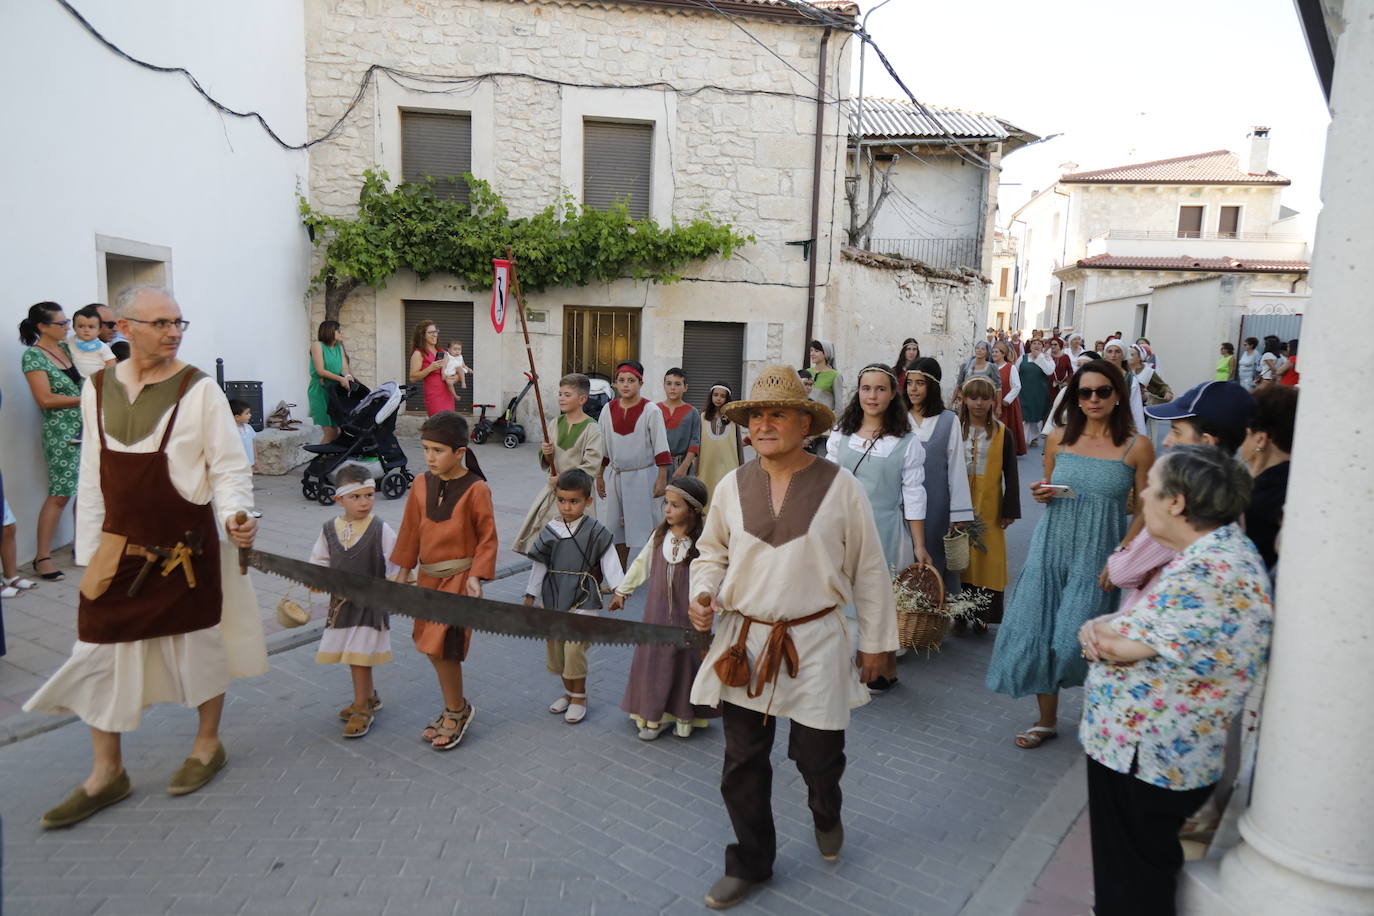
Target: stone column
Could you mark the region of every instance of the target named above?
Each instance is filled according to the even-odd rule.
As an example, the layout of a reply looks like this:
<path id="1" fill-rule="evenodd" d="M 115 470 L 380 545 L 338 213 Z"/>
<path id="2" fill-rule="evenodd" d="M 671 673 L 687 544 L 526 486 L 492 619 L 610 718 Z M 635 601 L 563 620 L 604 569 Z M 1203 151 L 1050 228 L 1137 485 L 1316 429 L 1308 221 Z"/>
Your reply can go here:
<path id="1" fill-rule="evenodd" d="M 1301 399 L 1281 550 L 1276 625 L 1251 806 L 1240 822 L 1241 842 L 1216 865 L 1201 862 L 1186 875 L 1180 900 L 1184 913 L 1243 913 L 1247 916 L 1374 913 L 1374 668 L 1374 598 L 1370 586 L 1374 539 L 1369 510 L 1374 506 L 1374 420 L 1357 406 L 1368 386 L 1366 360 L 1351 359 L 1351 342 L 1374 340 L 1374 255 L 1374 0 L 1346 0 L 1338 9 L 1344 25 L 1338 40 L 1330 125 L 1322 183 L 1324 206 L 1318 224 L 1311 275 L 1313 298 L 1301 335 Z"/>

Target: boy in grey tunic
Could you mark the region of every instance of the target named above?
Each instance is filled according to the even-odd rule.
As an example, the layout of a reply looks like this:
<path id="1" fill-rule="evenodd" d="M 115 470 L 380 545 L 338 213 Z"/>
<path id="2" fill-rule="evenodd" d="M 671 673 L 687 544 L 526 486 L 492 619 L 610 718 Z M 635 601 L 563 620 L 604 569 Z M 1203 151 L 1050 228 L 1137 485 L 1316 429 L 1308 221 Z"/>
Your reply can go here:
<path id="1" fill-rule="evenodd" d="M 527 554 L 533 562 L 526 590 L 525 605 L 532 606 L 537 596 L 545 608 L 595 616 L 601 606 L 600 583 L 614 589 L 623 582 L 623 572 L 611 531 L 595 518 L 584 514 L 591 499 L 592 477 L 584 471 L 574 468 L 560 473 L 555 490 L 558 517 L 543 526 Z M 576 724 L 586 717 L 587 644 L 550 640 L 547 644 L 547 671 L 562 677 L 564 693 L 547 708 L 551 714 L 563 714 L 567 723 Z M 601 583 L 597 582 L 596 570 L 600 571 Z"/>

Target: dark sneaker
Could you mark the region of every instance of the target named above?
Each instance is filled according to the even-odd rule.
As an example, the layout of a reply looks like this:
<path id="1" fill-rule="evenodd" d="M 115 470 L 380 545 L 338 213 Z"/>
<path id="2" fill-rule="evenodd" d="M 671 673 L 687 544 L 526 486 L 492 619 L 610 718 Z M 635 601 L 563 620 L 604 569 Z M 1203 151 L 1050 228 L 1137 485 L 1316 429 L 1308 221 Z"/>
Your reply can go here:
<path id="1" fill-rule="evenodd" d="M 132 785 L 126 770 L 94 796 L 88 795 L 82 787 L 78 786 L 64 802 L 49 811 L 41 818 L 40 823 L 44 829 L 51 829 L 68 827 L 86 819 L 103 809 L 127 798 L 132 793 Z"/>
<path id="2" fill-rule="evenodd" d="M 876 680 L 869 682 L 867 686 L 871 693 L 878 694 L 884 693 L 896 686 L 899 680 L 895 677 L 890 679 L 884 676 L 879 676 Z"/>
<path id="3" fill-rule="evenodd" d="M 844 840 L 844 832 L 842 824 L 837 824 L 834 828 L 828 831 L 823 831 L 818 828 L 814 830 L 817 847 L 823 859 L 827 861 L 834 861 L 838 859 Z"/>
<path id="4" fill-rule="evenodd" d="M 718 879 L 704 898 L 705 905 L 712 909 L 724 909 L 732 907 L 745 899 L 760 885 L 756 882 L 752 882 L 736 877 L 726 875 Z"/>

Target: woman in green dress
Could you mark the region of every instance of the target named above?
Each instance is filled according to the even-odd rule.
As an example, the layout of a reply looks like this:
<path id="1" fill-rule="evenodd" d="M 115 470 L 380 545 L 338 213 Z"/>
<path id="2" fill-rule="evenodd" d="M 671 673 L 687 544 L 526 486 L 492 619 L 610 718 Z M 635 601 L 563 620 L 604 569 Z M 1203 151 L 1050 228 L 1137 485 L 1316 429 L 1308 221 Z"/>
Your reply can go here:
<path id="1" fill-rule="evenodd" d="M 323 443 L 329 443 L 337 437 L 338 429 L 329 411 L 328 387 L 342 384 L 348 389 L 355 378 L 350 374 L 349 362 L 344 348 L 340 322 L 326 319 L 319 326 L 316 340 L 311 346 L 310 381 L 308 392 L 308 401 L 312 422 L 323 429 Z"/>
<path id="2" fill-rule="evenodd" d="M 19 325 L 19 338 L 28 348 L 22 355 L 21 366 L 34 398 L 42 412 L 42 447 L 48 471 L 48 495 L 38 514 L 36 554 L 32 565 L 36 573 L 46 581 L 64 578 L 51 558 L 51 544 L 62 513 L 77 487 L 81 425 L 80 399 L 81 379 L 65 340 L 69 323 L 57 302 L 41 302 L 31 307 L 26 318 Z"/>

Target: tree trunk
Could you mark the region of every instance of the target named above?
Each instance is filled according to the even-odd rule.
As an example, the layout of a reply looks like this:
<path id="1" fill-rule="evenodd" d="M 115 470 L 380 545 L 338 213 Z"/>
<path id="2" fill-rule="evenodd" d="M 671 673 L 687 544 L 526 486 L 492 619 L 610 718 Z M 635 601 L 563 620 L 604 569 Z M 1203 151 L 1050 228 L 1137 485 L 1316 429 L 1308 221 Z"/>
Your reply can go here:
<path id="1" fill-rule="evenodd" d="M 325 320 L 339 321 L 342 308 L 349 295 L 361 284 L 357 279 L 337 280 L 331 277 L 325 280 Z"/>

